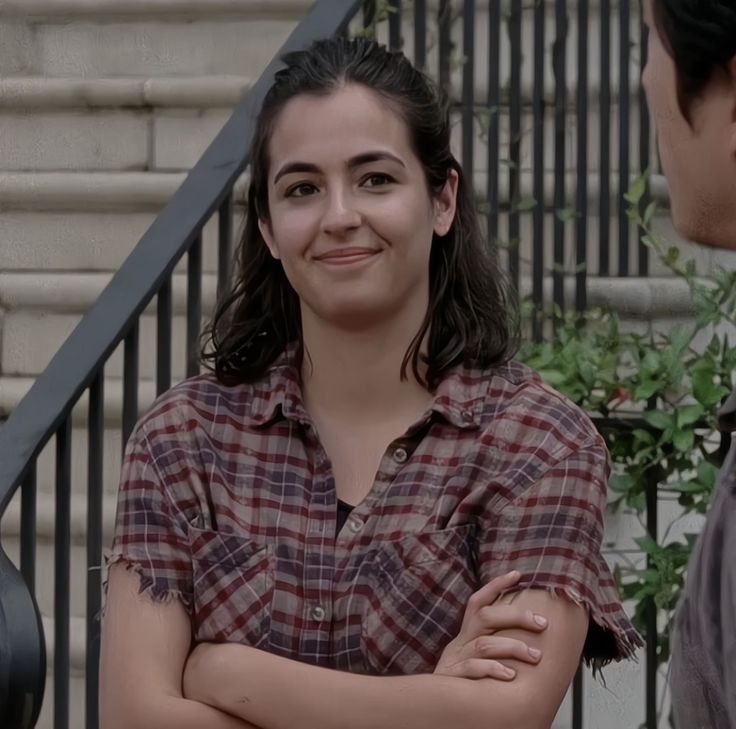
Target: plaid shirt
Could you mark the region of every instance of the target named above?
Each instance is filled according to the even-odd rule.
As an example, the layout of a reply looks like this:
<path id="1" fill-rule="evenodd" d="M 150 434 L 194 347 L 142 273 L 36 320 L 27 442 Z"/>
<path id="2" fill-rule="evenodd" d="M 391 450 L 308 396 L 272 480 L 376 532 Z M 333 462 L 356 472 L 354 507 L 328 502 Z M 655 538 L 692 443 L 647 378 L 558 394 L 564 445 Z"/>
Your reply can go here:
<path id="1" fill-rule="evenodd" d="M 630 656 L 641 642 L 620 605 L 609 570 L 600 553 L 608 466 L 606 447 L 588 417 L 517 362 L 484 371 L 458 366 L 440 384 L 430 411 L 386 450 L 369 495 L 355 507 L 336 538 L 337 496 L 330 464 L 303 403 L 293 351 L 287 351 L 257 383 L 226 388 L 209 374 L 186 380 L 162 396 L 137 426 L 127 448 L 120 487 L 115 539 L 108 563 L 123 560 L 141 575 L 141 587 L 154 599 L 179 599 L 190 612 L 196 641 L 235 641 L 309 663 L 357 673 L 408 674 L 433 671 L 445 645 L 457 635 L 469 596 L 489 580 L 515 568 L 524 575 L 518 587 L 546 589 L 586 606 L 592 619 L 584 655 L 595 665 Z"/>

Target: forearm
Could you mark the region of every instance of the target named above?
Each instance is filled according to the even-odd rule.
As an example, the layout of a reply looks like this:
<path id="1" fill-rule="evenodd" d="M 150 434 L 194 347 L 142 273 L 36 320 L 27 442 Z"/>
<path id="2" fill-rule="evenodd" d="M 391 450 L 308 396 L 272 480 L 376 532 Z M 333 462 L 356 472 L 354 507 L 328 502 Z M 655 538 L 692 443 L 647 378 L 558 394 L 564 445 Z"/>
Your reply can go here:
<path id="1" fill-rule="evenodd" d="M 529 710 L 529 698 L 522 695 L 523 689 L 512 684 L 485 680 L 477 681 L 431 674 L 425 675 L 386 677 L 365 676 L 316 667 L 259 651 L 255 659 L 247 647 L 234 645 L 219 647 L 217 660 L 208 668 L 208 680 L 202 683 L 202 693 L 197 698 L 222 710 L 252 722 L 266 729 L 444 729 L 455 729 L 540 729 L 544 726 Z"/>
<path id="2" fill-rule="evenodd" d="M 135 706 L 131 706 L 129 701 L 124 705 L 116 706 L 106 710 L 103 703 L 101 714 L 101 729 L 169 729 L 174 726 L 178 729 L 235 729 L 260 729 L 255 725 L 245 720 L 197 701 L 162 694 L 145 701 L 137 701 Z"/>

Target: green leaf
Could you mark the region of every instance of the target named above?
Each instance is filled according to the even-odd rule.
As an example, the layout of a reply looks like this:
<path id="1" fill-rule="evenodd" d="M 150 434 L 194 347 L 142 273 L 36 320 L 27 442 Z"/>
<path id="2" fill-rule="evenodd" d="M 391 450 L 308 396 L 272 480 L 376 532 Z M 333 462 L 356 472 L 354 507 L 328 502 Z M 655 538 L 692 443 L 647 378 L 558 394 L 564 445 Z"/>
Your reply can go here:
<path id="1" fill-rule="evenodd" d="M 646 190 L 647 180 L 646 175 L 641 175 L 632 182 L 627 192 L 624 196 L 624 199 L 632 205 L 638 205 Z"/>
<path id="2" fill-rule="evenodd" d="M 657 410 L 651 410 L 643 413 L 643 418 L 647 423 L 653 427 L 663 431 L 670 429 L 674 427 L 674 415 Z"/>
<path id="3" fill-rule="evenodd" d="M 697 467 L 698 481 L 712 491 L 715 486 L 719 473 L 719 469 L 714 464 L 704 460 L 699 463 Z"/>
<path id="4" fill-rule="evenodd" d="M 555 388 L 558 388 L 564 385 L 568 378 L 566 374 L 557 370 L 549 369 L 540 369 L 539 374 L 546 383 Z"/>
<path id="5" fill-rule="evenodd" d="M 683 407 L 679 409 L 676 414 L 676 423 L 679 428 L 695 423 L 704 416 L 705 410 L 701 404 L 696 404 Z"/>
<path id="6" fill-rule="evenodd" d="M 538 202 L 531 196 L 527 196 L 520 199 L 515 209 L 520 212 L 526 212 L 531 210 L 535 208 Z"/>
<path id="7" fill-rule="evenodd" d="M 655 380 L 648 380 L 638 385 L 634 392 L 634 400 L 647 400 L 653 395 L 661 389 L 662 385 L 661 383 Z"/>
<path id="8" fill-rule="evenodd" d="M 694 432 L 689 430 L 687 431 L 675 431 L 672 440 L 674 447 L 681 452 L 688 452 L 693 448 L 694 442 Z"/>

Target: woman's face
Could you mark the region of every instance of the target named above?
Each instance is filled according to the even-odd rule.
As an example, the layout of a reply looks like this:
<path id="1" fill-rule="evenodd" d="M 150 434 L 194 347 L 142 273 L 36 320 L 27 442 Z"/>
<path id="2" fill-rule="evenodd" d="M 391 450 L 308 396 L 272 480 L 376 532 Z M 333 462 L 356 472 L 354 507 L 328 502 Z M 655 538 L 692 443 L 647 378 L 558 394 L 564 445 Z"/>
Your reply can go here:
<path id="1" fill-rule="evenodd" d="M 736 78 L 719 70 L 699 97 L 692 101 L 689 123 L 678 105 L 676 66 L 657 30 L 653 17 L 652 0 L 645 0 L 645 19 L 650 30 L 648 56 L 642 79 L 656 131 L 662 169 L 669 185 L 673 223 L 677 230 L 685 237 L 703 244 L 736 248 Z"/>
<path id="2" fill-rule="evenodd" d="M 433 236 L 447 234 L 455 213 L 457 175 L 453 170 L 442 193 L 430 196 L 423 168 L 412 147 L 406 124 L 375 92 L 358 85 L 347 85 L 326 96 L 302 95 L 290 100 L 278 116 L 269 146 L 268 194 L 269 220 L 258 223 L 271 254 L 282 262 L 286 276 L 300 298 L 303 319 L 312 318 L 345 328 L 362 329 L 380 324 L 393 317 L 407 316 L 419 326 L 427 309 L 429 290 L 429 259 Z"/>

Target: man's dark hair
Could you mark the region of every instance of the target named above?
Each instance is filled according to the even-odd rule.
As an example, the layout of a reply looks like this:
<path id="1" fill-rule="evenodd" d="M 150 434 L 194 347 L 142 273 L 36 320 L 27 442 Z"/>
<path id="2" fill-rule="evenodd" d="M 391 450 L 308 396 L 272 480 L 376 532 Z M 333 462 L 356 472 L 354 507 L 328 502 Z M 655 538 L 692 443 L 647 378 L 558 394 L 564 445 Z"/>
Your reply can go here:
<path id="1" fill-rule="evenodd" d="M 685 116 L 689 118 L 689 109 L 692 102 L 711 80 L 715 71 L 720 67 L 725 69 L 727 65 L 736 55 L 736 0 L 652 0 L 653 15 L 656 28 L 676 66 L 678 102 Z"/>
<path id="2" fill-rule="evenodd" d="M 448 369 L 460 363 L 488 366 L 508 360 L 515 352 L 517 319 L 493 246 L 482 235 L 470 185 L 451 151 L 448 102 L 435 84 L 402 54 L 365 39 L 337 38 L 315 42 L 308 50 L 287 54 L 263 103 L 251 150 L 251 175 L 244 231 L 238 250 L 238 270 L 232 289 L 219 304 L 212 323 L 204 334 L 203 361 L 225 385 L 258 379 L 290 343 L 302 344 L 299 299 L 286 278 L 281 263 L 270 255 L 257 222 L 269 220 L 268 194 L 269 144 L 279 114 L 290 100 L 301 95 L 329 95 L 346 84 L 357 84 L 376 92 L 407 124 L 413 149 L 423 167 L 430 195 L 441 192 L 452 169 L 459 175 L 456 216 L 447 235 L 433 238 L 430 256 L 430 293 L 427 313 L 407 351 L 400 372 L 404 378 L 410 365 L 417 380 L 434 389 Z M 420 348 L 427 339 L 426 376 L 420 376 Z"/>

